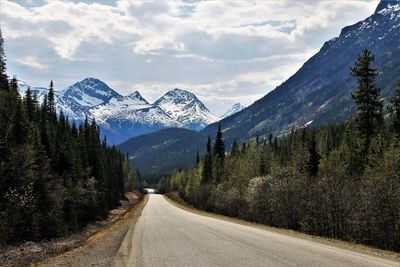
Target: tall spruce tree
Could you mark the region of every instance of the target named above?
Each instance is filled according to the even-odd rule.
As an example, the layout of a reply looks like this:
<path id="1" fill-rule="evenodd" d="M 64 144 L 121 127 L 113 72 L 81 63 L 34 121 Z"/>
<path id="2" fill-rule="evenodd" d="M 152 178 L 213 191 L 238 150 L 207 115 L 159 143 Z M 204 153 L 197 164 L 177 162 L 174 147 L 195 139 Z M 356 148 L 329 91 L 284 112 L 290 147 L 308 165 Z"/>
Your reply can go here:
<path id="1" fill-rule="evenodd" d="M 225 154 L 225 148 L 224 144 L 222 131 L 221 128 L 221 124 L 219 124 L 219 125 L 215 141 L 214 148 L 214 156 L 216 156 L 218 158 L 224 158 Z"/>
<path id="2" fill-rule="evenodd" d="M 47 97 L 47 101 L 49 117 L 53 122 L 56 116 L 55 98 L 54 89 L 54 85 L 52 79 L 49 86 L 49 91 Z"/>
<path id="3" fill-rule="evenodd" d="M 206 153 L 204 157 L 204 163 L 202 173 L 202 182 L 204 183 L 208 183 L 212 181 L 213 179 L 213 159 L 211 145 L 211 138 L 209 135 L 208 138 L 206 148 Z"/>
<path id="4" fill-rule="evenodd" d="M 222 179 L 224 166 L 225 152 L 225 147 L 223 139 L 223 136 L 221 128 L 221 124 L 219 124 L 218 130 L 216 136 L 214 147 L 215 165 L 215 178 L 218 183 L 221 179 Z"/>
<path id="5" fill-rule="evenodd" d="M 383 104 L 380 98 L 380 90 L 375 85 L 375 79 L 378 74 L 377 70 L 371 65 L 374 61 L 374 55 L 369 50 L 365 49 L 358 57 L 355 63 L 355 66 L 351 68 L 351 74 L 357 78 L 357 86 L 355 90 L 352 94 L 352 98 L 353 98 L 357 107 L 358 111 L 355 117 L 357 128 L 361 136 L 363 143 L 363 149 L 364 157 L 366 158 L 373 136 L 375 135 L 383 121 L 382 108 L 383 110 Z"/>

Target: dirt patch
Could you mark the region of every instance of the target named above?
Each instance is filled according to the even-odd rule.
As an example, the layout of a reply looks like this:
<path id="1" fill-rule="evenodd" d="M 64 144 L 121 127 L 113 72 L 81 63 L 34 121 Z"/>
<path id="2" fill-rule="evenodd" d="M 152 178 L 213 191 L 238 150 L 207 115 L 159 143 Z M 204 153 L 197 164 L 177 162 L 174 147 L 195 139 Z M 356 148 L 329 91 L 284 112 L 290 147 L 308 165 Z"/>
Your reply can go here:
<path id="1" fill-rule="evenodd" d="M 333 246 L 344 249 L 350 250 L 355 252 L 368 254 L 373 255 L 387 259 L 397 261 L 400 263 L 400 253 L 396 253 L 396 252 L 378 249 L 364 245 L 344 241 L 331 238 L 327 238 L 318 236 L 314 236 L 299 232 L 294 231 L 289 229 L 277 228 L 270 226 L 251 222 L 236 218 L 226 216 L 197 209 L 186 202 L 179 196 L 179 192 L 170 192 L 165 194 L 164 195 L 165 199 L 176 206 L 180 208 L 197 214 L 227 221 L 248 226 L 255 227 L 262 229 L 279 233 L 314 242 L 318 242 L 322 244 Z"/>
<path id="2" fill-rule="evenodd" d="M 137 192 L 130 192 L 126 194 L 126 199 L 120 202 L 121 205 L 116 209 L 110 211 L 108 217 L 104 220 L 90 224 L 79 232 L 49 241 L 39 242 L 27 242 L 17 245 L 0 247 L 0 266 L 28 266 L 37 262 L 42 261 L 47 258 L 55 256 L 86 244 L 90 239 L 116 224 L 122 219 L 122 217 L 139 204 L 143 196 Z"/>

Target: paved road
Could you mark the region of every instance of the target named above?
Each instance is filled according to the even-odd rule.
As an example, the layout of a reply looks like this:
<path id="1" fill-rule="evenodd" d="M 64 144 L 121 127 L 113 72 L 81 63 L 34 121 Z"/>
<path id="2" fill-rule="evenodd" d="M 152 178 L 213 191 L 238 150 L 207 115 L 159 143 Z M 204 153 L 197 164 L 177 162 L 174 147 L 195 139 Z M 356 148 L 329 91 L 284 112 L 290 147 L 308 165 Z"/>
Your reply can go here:
<path id="1" fill-rule="evenodd" d="M 255 266 L 368 266 L 400 266 L 400 263 L 366 254 L 351 251 L 274 232 L 248 226 L 233 223 L 192 213 L 179 208 L 170 203 L 161 195 L 152 194 L 134 230 L 130 231 L 125 238 L 119 252 L 119 256 L 115 262 L 115 266 Z"/>

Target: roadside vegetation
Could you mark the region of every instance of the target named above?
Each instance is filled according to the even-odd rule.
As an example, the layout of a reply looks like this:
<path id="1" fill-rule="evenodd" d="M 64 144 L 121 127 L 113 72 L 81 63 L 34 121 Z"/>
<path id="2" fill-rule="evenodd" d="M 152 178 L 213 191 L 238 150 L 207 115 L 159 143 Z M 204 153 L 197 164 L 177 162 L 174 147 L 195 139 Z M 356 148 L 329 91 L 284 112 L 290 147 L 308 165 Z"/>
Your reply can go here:
<path id="1" fill-rule="evenodd" d="M 328 125 L 317 129 L 313 128 L 293 129 L 291 134 L 278 138 L 269 133 L 269 138 L 261 140 L 257 139 L 242 144 L 234 143 L 230 149 L 230 153 L 226 156 L 223 139 L 223 133 L 220 126 L 214 143 L 209 136 L 206 144 L 207 152 L 203 157 L 197 156 L 197 166 L 189 170 L 178 170 L 171 177 L 160 180 L 159 187 L 161 192 L 178 191 L 183 199 L 197 208 L 272 226 L 286 228 L 315 235 L 340 239 L 396 251 L 400 251 L 400 84 L 394 90 L 394 96 L 386 109 L 380 95 L 380 90 L 375 87 L 375 78 L 379 73 L 373 66 L 374 57 L 370 51 L 364 50 L 357 59 L 350 73 L 358 79 L 352 96 L 358 109 L 357 115 L 345 123 Z"/>
<path id="2" fill-rule="evenodd" d="M 86 120 L 78 125 L 68 119 L 61 110 L 56 111 L 54 96 L 53 83 L 51 81 L 47 95 L 40 104 L 36 96 L 28 89 L 22 99 L 18 92 L 18 83 L 15 77 L 10 80 L 6 73 L 6 60 L 0 30 L 0 244 L 13 244 L 25 241 L 34 241 L 48 239 L 78 231 L 91 222 L 105 218 L 110 210 L 118 206 L 126 191 L 140 187 L 138 177 L 124 156 L 114 147 L 109 147 L 105 139 L 101 141 L 99 129 L 95 121 Z"/>

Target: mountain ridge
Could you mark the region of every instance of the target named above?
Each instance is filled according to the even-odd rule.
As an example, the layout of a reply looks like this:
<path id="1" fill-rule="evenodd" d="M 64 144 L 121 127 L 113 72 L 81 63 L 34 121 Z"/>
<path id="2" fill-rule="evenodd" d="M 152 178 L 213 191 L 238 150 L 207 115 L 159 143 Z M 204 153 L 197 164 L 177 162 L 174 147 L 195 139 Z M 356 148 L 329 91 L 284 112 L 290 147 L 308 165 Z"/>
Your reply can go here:
<path id="1" fill-rule="evenodd" d="M 161 97 L 153 103 L 149 103 L 137 90 L 130 94 L 125 96 L 118 93 L 101 80 L 89 77 L 68 87 L 61 90 L 55 91 L 57 110 L 61 110 L 73 121 L 80 123 L 87 117 L 96 119 L 102 131 L 102 136 L 107 136 L 107 140 L 111 143 L 119 143 L 132 137 L 153 132 L 165 128 L 185 128 L 198 131 L 210 124 L 219 120 L 220 118 L 211 113 L 205 105 L 198 99 L 196 95 L 186 90 L 176 88 L 167 92 Z M 37 93 L 39 97 L 39 102 L 43 100 L 44 95 L 48 93 L 48 89 L 40 87 L 31 87 L 32 91 Z M 19 81 L 19 86 L 20 94 L 24 94 L 29 86 L 26 82 Z"/>
<path id="2" fill-rule="evenodd" d="M 324 43 L 319 51 L 304 63 L 299 70 L 275 89 L 245 109 L 222 120 L 218 123 L 211 124 L 201 131 L 190 137 L 190 141 L 185 139 L 175 142 L 173 146 L 159 148 L 156 146 L 144 156 L 135 158 L 136 165 L 152 169 L 149 175 L 158 174 L 152 166 L 159 166 L 163 163 L 155 160 L 148 162 L 153 156 L 167 151 L 180 160 L 190 157 L 198 150 L 203 154 L 208 134 L 214 136 L 220 123 L 222 127 L 227 150 L 234 141 L 244 142 L 257 137 L 264 138 L 271 133 L 277 136 L 290 133 L 292 129 L 306 126 L 313 127 L 330 123 L 336 123 L 345 121 L 355 113 L 356 109 L 350 95 L 355 86 L 355 78 L 350 75 L 349 69 L 354 63 L 358 55 L 366 48 L 372 51 L 375 56 L 374 67 L 378 68 L 377 84 L 382 90 L 382 97 L 387 99 L 392 96 L 396 87 L 400 70 L 400 0 L 394 1 L 382 1 L 374 13 L 364 20 L 343 28 L 339 36 L 331 39 Z M 194 160 L 191 165 L 187 164 L 162 166 L 163 173 L 178 168 L 187 168 L 193 166 Z M 124 143 L 118 147 L 123 150 L 129 149 L 131 153 L 135 153 L 135 147 Z M 156 134 L 152 134 L 153 138 L 157 138 Z"/>

